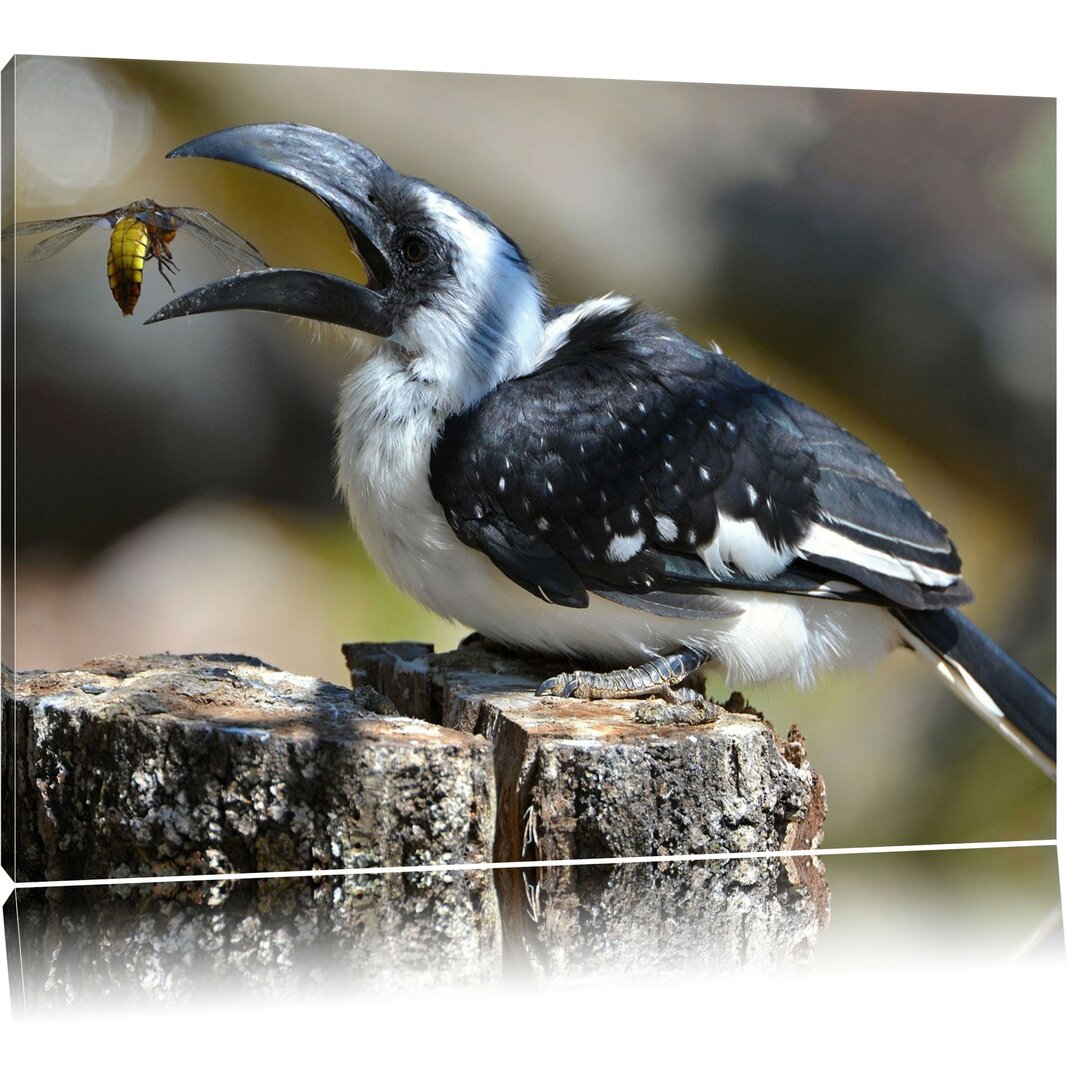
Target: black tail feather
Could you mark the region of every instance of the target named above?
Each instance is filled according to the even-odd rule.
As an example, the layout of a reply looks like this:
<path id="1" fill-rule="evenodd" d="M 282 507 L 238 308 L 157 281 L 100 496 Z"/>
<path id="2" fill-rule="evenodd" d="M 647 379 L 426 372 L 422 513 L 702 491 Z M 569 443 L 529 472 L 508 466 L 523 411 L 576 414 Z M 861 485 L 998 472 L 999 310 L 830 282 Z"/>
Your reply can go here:
<path id="1" fill-rule="evenodd" d="M 961 698 L 1053 776 L 1056 764 L 1056 697 L 1036 678 L 1018 663 L 963 615 L 952 609 L 921 611 L 895 608 L 893 613 L 907 632 L 905 636 L 914 647 L 925 646 L 946 665 L 938 671 Z"/>

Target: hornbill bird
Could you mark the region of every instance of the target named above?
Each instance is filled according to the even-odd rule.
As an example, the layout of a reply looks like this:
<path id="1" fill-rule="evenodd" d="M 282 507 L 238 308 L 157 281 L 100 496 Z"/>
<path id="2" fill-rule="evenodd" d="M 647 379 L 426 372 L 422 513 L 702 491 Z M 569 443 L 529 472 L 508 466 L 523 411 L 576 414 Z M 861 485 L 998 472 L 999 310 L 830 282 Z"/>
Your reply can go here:
<path id="1" fill-rule="evenodd" d="M 283 177 L 316 195 L 337 215 L 366 271 L 366 284 L 304 269 L 259 269 L 209 284 L 172 301 L 148 321 L 234 308 L 272 311 L 354 328 L 381 340 L 343 387 L 337 422 L 337 483 L 372 559 L 399 587 L 439 614 L 457 619 L 498 643 L 618 670 L 570 671 L 540 684 L 537 694 L 592 698 L 666 693 L 694 669 L 708 665 L 736 685 L 785 678 L 807 685 L 819 670 L 871 660 L 900 645 L 916 650 L 975 712 L 1053 776 L 1056 741 L 1056 698 L 955 608 L 972 598 L 953 542 L 873 451 L 823 415 L 750 376 L 719 350 L 689 341 L 666 319 L 614 294 L 570 306 L 552 306 L 518 245 L 483 214 L 428 182 L 400 174 L 373 152 L 342 136 L 305 125 L 271 123 L 236 127 L 192 140 L 168 155 L 233 161 Z"/>

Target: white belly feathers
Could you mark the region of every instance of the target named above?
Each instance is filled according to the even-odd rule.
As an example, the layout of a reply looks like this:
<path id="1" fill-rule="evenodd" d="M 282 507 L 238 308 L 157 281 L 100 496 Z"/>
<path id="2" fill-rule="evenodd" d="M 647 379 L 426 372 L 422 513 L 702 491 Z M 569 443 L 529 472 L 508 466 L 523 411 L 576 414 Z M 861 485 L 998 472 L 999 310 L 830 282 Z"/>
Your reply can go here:
<path id="1" fill-rule="evenodd" d="M 787 678 L 808 686 L 819 670 L 874 661 L 900 642 L 894 621 L 883 608 L 762 592 L 732 591 L 730 597 L 743 609 L 739 616 L 716 620 L 659 617 L 591 595 L 588 608 L 574 609 L 546 603 L 511 582 L 483 554 L 459 542 L 429 490 L 428 463 L 440 421 L 433 407 L 431 388 L 412 376 L 399 359 L 388 352 L 377 353 L 345 382 L 338 418 L 338 483 L 359 534 L 376 564 L 397 586 L 440 615 L 457 620 L 495 640 L 551 654 L 600 661 L 613 666 L 631 665 L 689 644 L 705 651 L 733 685 Z"/>

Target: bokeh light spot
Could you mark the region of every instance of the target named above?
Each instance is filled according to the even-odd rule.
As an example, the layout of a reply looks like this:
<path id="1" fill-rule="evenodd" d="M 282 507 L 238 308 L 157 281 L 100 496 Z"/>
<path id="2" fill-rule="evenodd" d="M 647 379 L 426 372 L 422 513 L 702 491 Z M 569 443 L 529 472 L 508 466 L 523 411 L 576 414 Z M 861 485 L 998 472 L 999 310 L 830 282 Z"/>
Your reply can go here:
<path id="1" fill-rule="evenodd" d="M 16 119 L 21 189 L 33 192 L 34 202 L 69 204 L 78 199 L 89 187 L 125 176 L 137 167 L 146 152 L 152 105 L 142 93 L 102 63 L 78 59 L 35 57 L 18 61 L 16 72 Z"/>

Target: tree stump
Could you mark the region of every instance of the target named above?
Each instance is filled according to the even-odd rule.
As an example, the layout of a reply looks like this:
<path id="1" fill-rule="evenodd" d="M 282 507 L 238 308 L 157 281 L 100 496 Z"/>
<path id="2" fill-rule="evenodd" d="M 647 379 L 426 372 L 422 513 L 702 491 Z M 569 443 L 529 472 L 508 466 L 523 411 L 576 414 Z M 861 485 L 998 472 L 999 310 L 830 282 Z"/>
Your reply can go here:
<path id="1" fill-rule="evenodd" d="M 369 685 L 395 702 L 400 711 L 491 740 L 498 798 L 494 853 L 496 861 L 538 860 L 536 868 L 497 871 L 507 967 L 536 979 L 587 976 L 602 968 L 610 972 L 659 973 L 684 968 L 775 970 L 807 959 L 829 920 L 829 895 L 821 863 L 815 856 L 783 856 L 783 852 L 811 850 L 821 843 L 826 806 L 823 781 L 810 766 L 797 728 L 782 740 L 759 713 L 657 701 L 586 702 L 535 697 L 537 683 L 563 669 L 556 661 L 513 657 L 476 645 L 441 654 L 414 643 L 344 645 L 354 686 Z M 563 865 L 556 861 L 721 853 L 776 852 L 778 857 L 681 864 Z"/>
<path id="2" fill-rule="evenodd" d="M 676 973 L 699 975 L 706 972 L 774 972 L 808 962 L 828 921 L 828 893 L 815 856 L 777 856 L 762 858 L 737 858 L 684 862 L 637 862 L 612 865 L 572 864 L 521 871 L 500 870 L 495 873 L 502 909 L 504 963 L 510 972 L 541 982 L 618 975 L 669 977 Z"/>
<path id="3" fill-rule="evenodd" d="M 594 702 L 536 697 L 533 690 L 541 680 L 561 670 L 556 662 L 515 658 L 475 646 L 435 655 L 428 646 L 399 643 L 347 645 L 343 647 L 355 687 L 370 685 L 402 711 L 450 729 L 484 737 L 492 746 L 498 798 L 494 853 L 496 861 L 582 859 L 811 849 L 821 842 L 826 806 L 824 784 L 809 764 L 797 729 L 781 740 L 759 713 L 730 711 L 716 705 L 672 704 L 655 699 Z"/>
<path id="4" fill-rule="evenodd" d="M 203 1002 L 226 995 L 230 1000 L 322 992 L 333 996 L 381 988 L 492 985 L 502 977 L 501 926 L 491 871 L 438 874 L 416 871 L 399 874 L 180 883 L 16 889 L 4 910 L 12 1003 L 30 1017 L 84 1007 L 98 1013 L 103 1003 L 128 1004 Z"/>
<path id="5" fill-rule="evenodd" d="M 591 703 L 535 698 L 534 687 L 558 665 L 471 647 L 436 656 L 427 645 L 346 645 L 355 690 L 280 671 L 251 658 L 228 655 L 119 657 L 91 662 L 74 672 L 5 674 L 3 783 L 5 803 L 4 865 L 17 882 L 139 877 L 140 884 L 17 890 L 5 911 L 11 973 L 36 1009 L 108 997 L 171 998 L 228 982 L 260 994 L 343 978 L 349 985 L 426 985 L 447 981 L 492 982 L 508 972 L 534 979 L 576 978 L 594 973 L 780 967 L 805 960 L 828 919 L 828 893 L 818 859 L 802 854 L 820 843 L 826 795 L 794 729 L 782 740 L 757 713 L 653 700 Z M 237 882 L 234 872 L 384 868 L 434 866 L 399 874 Z M 753 852 L 773 855 L 692 863 L 599 865 L 564 861 Z M 436 869 L 494 861 L 525 864 L 501 869 Z M 221 874 L 206 882 L 165 882 L 161 876 Z"/>
<path id="6" fill-rule="evenodd" d="M 66 672 L 25 672 L 11 678 L 4 697 L 5 749 L 4 786 L 6 805 L 16 807 L 4 845 L 4 866 L 15 881 L 52 880 L 485 862 L 494 843 L 494 785 L 491 746 L 482 738 L 392 714 L 389 704 L 320 680 L 286 673 L 252 658 L 220 655 L 115 657 Z"/>

